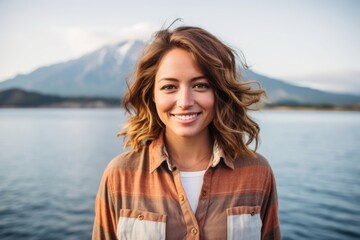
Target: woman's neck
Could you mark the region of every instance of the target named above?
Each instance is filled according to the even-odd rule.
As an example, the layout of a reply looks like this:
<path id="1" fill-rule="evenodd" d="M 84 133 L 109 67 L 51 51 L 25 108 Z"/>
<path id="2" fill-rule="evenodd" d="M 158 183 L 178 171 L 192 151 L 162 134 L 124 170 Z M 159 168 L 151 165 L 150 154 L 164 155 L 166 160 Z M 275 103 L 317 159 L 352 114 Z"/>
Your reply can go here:
<path id="1" fill-rule="evenodd" d="M 171 134 L 165 134 L 165 142 L 169 156 L 171 162 L 181 171 L 197 171 L 204 170 L 208 167 L 210 160 L 212 156 L 213 148 L 213 140 L 209 134 L 205 134 L 191 138 L 187 137 L 183 137 L 175 136 Z"/>

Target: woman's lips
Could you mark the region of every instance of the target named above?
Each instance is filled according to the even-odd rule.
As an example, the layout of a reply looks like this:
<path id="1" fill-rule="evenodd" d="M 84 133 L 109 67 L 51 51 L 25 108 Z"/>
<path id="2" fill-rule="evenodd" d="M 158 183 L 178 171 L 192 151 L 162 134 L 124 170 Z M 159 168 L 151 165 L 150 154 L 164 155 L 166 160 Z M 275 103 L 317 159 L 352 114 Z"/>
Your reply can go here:
<path id="1" fill-rule="evenodd" d="M 188 113 L 190 114 L 170 114 L 173 116 L 177 119 L 185 121 L 183 120 L 191 120 L 196 118 L 200 113 L 190 113 L 192 114 Z"/>

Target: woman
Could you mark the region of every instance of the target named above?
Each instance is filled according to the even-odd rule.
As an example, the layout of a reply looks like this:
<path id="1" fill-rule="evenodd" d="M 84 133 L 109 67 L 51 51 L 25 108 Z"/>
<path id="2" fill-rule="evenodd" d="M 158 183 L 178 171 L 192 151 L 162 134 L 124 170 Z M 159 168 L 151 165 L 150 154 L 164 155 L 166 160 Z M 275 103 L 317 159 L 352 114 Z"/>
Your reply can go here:
<path id="1" fill-rule="evenodd" d="M 133 82 L 129 88 L 124 100 L 125 107 L 130 117 L 124 129 L 118 134 L 127 138 L 126 146 L 132 150 L 114 158 L 105 170 L 96 201 L 93 239 L 280 239 L 276 186 L 272 171 L 267 161 L 247 146 L 252 142 L 258 143 L 259 126 L 249 117 L 247 111 L 259 101 L 264 92 L 260 89 L 251 89 L 248 83 L 241 83 L 237 71 L 238 67 L 234 52 L 210 33 L 198 27 L 181 26 L 172 31 L 168 29 L 157 32 L 153 39 L 140 58 L 135 70 Z"/>

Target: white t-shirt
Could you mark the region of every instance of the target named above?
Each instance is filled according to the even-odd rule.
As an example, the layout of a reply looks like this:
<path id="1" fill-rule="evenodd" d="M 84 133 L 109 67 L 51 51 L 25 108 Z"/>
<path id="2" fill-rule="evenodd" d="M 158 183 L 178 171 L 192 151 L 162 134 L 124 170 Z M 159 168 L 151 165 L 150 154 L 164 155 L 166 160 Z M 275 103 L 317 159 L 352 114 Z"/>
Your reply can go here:
<path id="1" fill-rule="evenodd" d="M 196 211 L 197 206 L 199 198 L 199 197 L 203 182 L 203 177 L 206 171 L 207 170 L 205 170 L 201 171 L 187 172 L 180 171 L 180 174 L 182 185 L 184 189 L 194 214 Z"/>

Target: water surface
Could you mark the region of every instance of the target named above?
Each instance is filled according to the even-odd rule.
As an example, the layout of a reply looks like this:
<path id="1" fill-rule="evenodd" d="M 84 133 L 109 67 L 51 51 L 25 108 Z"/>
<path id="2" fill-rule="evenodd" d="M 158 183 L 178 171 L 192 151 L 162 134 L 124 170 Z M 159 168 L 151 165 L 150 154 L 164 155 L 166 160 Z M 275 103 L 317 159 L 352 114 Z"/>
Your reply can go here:
<path id="1" fill-rule="evenodd" d="M 92 229 L 94 200 L 103 170 L 112 158 L 123 151 L 122 141 L 115 136 L 125 119 L 122 109 L 1 109 L 0 114 L 0 239 L 90 239 Z M 360 239 L 360 114 L 355 112 L 290 112 L 264 111 L 252 115 L 259 121 L 261 128 L 261 144 L 258 151 L 268 159 L 276 176 L 279 199 L 281 228 L 283 239 Z"/>

